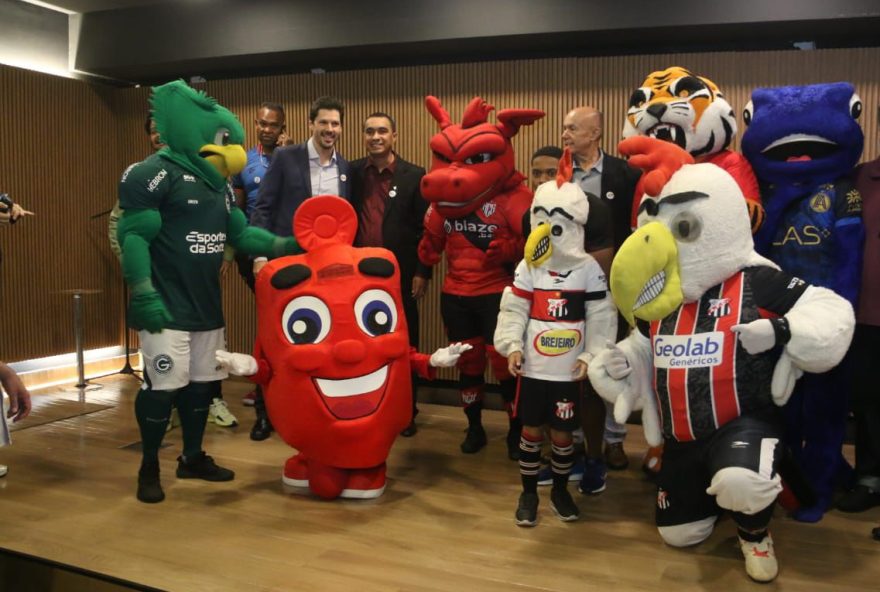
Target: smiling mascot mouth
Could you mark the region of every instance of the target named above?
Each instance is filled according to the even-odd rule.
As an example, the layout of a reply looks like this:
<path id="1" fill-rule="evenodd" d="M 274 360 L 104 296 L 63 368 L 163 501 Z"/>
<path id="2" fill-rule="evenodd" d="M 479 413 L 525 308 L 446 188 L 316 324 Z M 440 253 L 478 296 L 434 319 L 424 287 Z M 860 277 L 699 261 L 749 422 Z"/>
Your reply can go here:
<path id="1" fill-rule="evenodd" d="M 378 408 L 386 392 L 390 363 L 369 374 L 357 377 L 342 379 L 316 378 L 312 379 L 317 391 L 328 410 L 338 419 L 349 420 L 367 416 L 373 414 Z"/>

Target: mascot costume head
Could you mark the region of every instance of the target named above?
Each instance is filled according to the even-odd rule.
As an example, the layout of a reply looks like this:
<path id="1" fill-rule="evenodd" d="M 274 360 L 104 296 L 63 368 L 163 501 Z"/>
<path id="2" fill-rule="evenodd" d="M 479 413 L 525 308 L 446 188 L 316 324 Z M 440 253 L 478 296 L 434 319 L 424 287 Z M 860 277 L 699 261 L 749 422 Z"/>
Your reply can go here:
<path id="1" fill-rule="evenodd" d="M 749 210 L 753 231 L 760 227 L 763 215 L 757 182 L 747 161 L 729 148 L 737 132 L 736 118 L 733 110 L 716 84 L 706 77 L 699 76 L 684 68 L 676 66 L 651 73 L 631 95 L 622 137 L 646 136 L 673 143 L 690 154 L 696 163 L 710 162 L 724 168 L 740 186 Z M 632 219 L 633 227 L 637 222 L 639 200 L 644 191 L 640 182 L 634 197 Z"/>
<path id="2" fill-rule="evenodd" d="M 308 465 L 308 483 L 291 483 L 308 486 L 317 495 L 331 499 L 346 491 L 379 491 L 379 484 L 354 485 L 351 470 L 382 468 L 371 476 L 385 484 L 384 464 L 395 437 L 411 420 L 411 387 L 408 333 L 401 303 L 399 269 L 394 254 L 382 248 L 352 248 L 358 220 L 349 202 L 335 196 L 321 196 L 305 200 L 294 216 L 294 232 L 305 254 L 271 260 L 256 278 L 259 347 L 274 372 L 265 392 L 268 411 L 279 436 L 300 452 L 293 462 Z"/>
<path id="3" fill-rule="evenodd" d="M 246 154 L 242 146 L 245 138 L 244 131 L 236 116 L 202 91 L 197 91 L 181 81 L 174 81 L 154 88 L 150 101 L 157 130 L 165 145 L 157 154 L 176 163 L 206 181 L 216 190 L 225 187 L 228 177 L 241 171 L 246 163 Z"/>
<path id="4" fill-rule="evenodd" d="M 438 123 L 440 131 L 431 138 L 430 143 L 433 157 L 431 169 L 423 178 L 421 184 L 422 195 L 443 217 L 455 219 L 468 215 L 496 196 L 521 184 L 525 178 L 516 169 L 511 138 L 517 134 L 521 126 L 530 124 L 544 116 L 544 111 L 527 109 L 508 109 L 498 112 L 495 125 L 488 123 L 488 114 L 495 109 L 479 97 L 473 98 L 464 111 L 461 123 L 454 124 L 437 98 L 429 95 L 426 99 L 427 110 Z"/>

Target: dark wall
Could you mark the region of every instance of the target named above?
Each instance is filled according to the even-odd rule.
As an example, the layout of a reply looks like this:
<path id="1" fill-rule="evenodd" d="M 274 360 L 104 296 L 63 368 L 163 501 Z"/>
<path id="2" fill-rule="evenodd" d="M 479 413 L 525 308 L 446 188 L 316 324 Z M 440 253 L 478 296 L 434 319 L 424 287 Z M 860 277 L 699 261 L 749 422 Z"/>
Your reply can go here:
<path id="1" fill-rule="evenodd" d="M 172 3 L 84 14 L 81 35 L 75 63 L 77 69 L 132 82 L 153 82 L 181 76 L 231 77 L 267 73 L 349 69 L 531 57 L 640 54 L 688 51 L 791 48 L 794 42 L 811 41 L 818 47 L 873 45 L 880 43 L 880 3 L 875 0 L 743 0 L 725 3 L 688 0 L 610 2 L 606 0 L 495 0 L 438 2 L 429 0 L 338 0 L 326 3 L 267 0 L 238 1 L 218 0 L 208 3 Z"/>

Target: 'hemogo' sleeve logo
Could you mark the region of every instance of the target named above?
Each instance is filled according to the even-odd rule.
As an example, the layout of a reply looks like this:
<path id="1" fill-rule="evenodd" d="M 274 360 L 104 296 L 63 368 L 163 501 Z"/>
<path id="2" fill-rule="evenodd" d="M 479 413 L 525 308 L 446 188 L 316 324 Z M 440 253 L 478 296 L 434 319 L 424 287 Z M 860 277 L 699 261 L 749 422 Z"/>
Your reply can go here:
<path id="1" fill-rule="evenodd" d="M 653 342 L 654 365 L 658 368 L 673 369 L 701 368 L 717 366 L 722 363 L 725 336 L 723 332 L 717 331 L 690 335 L 654 335 Z"/>

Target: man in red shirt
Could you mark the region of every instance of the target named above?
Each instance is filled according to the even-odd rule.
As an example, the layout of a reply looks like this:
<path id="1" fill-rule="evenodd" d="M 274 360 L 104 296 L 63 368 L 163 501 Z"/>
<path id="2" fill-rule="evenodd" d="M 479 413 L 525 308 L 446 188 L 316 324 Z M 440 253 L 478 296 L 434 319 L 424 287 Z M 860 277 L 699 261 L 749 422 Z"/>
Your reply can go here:
<path id="1" fill-rule="evenodd" d="M 410 345 L 419 348 L 419 316 L 416 300 L 424 296 L 432 270 L 418 261 L 417 247 L 423 233 L 423 220 L 428 204 L 421 196 L 420 184 L 426 170 L 401 158 L 394 150 L 397 139 L 397 125 L 392 116 L 382 112 L 376 112 L 367 117 L 363 125 L 363 137 L 368 156 L 351 163 L 352 177 L 352 203 L 358 215 L 358 231 L 354 243 L 355 247 L 385 247 L 397 257 L 400 269 L 402 300 L 409 333 Z M 410 437 L 416 433 L 415 417 L 418 411 L 416 405 L 416 388 L 413 384 L 413 414 L 411 424 L 400 434 Z"/>

